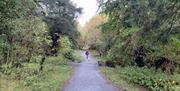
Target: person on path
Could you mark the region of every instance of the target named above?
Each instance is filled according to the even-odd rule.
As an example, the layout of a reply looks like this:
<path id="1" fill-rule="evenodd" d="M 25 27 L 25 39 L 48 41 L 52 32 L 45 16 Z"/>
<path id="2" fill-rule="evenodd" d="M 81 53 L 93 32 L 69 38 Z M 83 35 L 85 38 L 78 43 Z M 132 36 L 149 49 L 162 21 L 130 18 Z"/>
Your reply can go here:
<path id="1" fill-rule="evenodd" d="M 88 59 L 89 53 L 87 50 L 85 53 L 87 59 Z"/>

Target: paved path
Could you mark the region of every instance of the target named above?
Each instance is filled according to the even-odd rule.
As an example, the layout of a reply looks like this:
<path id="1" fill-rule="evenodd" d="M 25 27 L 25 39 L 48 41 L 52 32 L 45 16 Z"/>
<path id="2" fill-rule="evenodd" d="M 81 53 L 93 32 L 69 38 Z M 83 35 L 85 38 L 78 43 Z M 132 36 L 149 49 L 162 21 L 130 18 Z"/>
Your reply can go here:
<path id="1" fill-rule="evenodd" d="M 114 87 L 104 79 L 98 68 L 97 63 L 97 62 L 94 58 L 90 57 L 89 60 L 87 60 L 84 54 L 84 51 L 82 51 L 81 54 L 85 61 L 82 61 L 84 62 L 77 64 L 79 63 L 74 64 L 75 68 L 75 72 L 74 74 L 67 84 L 64 88 L 63 91 L 118 91 L 118 89 Z"/>

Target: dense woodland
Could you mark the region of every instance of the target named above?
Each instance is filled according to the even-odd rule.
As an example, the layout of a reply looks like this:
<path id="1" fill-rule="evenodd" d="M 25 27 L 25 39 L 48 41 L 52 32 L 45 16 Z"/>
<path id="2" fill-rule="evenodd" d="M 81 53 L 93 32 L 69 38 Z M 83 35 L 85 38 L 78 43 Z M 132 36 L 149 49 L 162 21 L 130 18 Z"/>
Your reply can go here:
<path id="1" fill-rule="evenodd" d="M 164 0 L 163 1 L 157 0 L 146 0 L 142 1 L 134 0 L 136 1 L 130 0 L 117 0 L 113 1 L 109 0 L 107 2 L 101 1 L 100 6 L 102 10 L 100 15 L 95 16 L 83 27 L 81 31 L 85 33 L 80 40 L 84 41 L 83 45 L 88 45 L 89 48 L 98 50 L 102 55 L 106 56 L 107 60 L 112 61 L 118 61 L 118 64 L 122 66 L 135 65 L 142 67 L 144 66 L 151 67 L 155 66 L 157 69 L 161 68 L 165 71 L 174 72 L 174 70 L 179 71 L 178 69 L 180 65 L 180 33 L 179 28 L 180 28 L 179 24 L 180 16 L 179 18 L 180 13 L 179 9 L 180 7 L 180 3 L 176 0 L 168 0 L 170 1 Z"/>
<path id="2" fill-rule="evenodd" d="M 42 73 L 45 67 L 44 65 L 48 58 L 56 57 L 58 61 L 71 60 L 76 60 L 73 54 L 75 49 L 86 49 L 95 50 L 99 52 L 101 59 L 106 61 L 107 66 L 114 67 L 116 66 L 125 67 L 126 69 L 118 68 L 124 71 L 119 73 L 123 75 L 124 78 L 129 80 L 134 83 L 144 86 L 153 91 L 178 91 L 180 82 L 179 80 L 180 66 L 180 0 L 98 0 L 99 8 L 100 13 L 95 16 L 88 22 L 84 26 L 80 26 L 76 20 L 82 12 L 82 8 L 77 7 L 69 0 L 0 0 L 0 75 L 5 75 L 6 77 L 17 74 L 15 79 L 24 79 L 28 77 L 23 75 L 22 71 L 19 72 L 19 69 L 24 70 L 26 69 L 25 64 L 38 64 L 37 68 L 32 72 L 33 76 Z M 172 75 L 172 79 L 165 79 L 162 78 L 167 75 Z M 164 75 L 153 75 L 157 71 Z M 148 79 L 145 74 L 151 75 Z M 31 78 L 28 82 L 34 82 Z M 31 73 L 25 70 L 30 76 Z M 58 91 L 57 90 L 48 90 L 51 91 Z M 35 91 L 42 91 L 40 90 L 32 90 Z M 26 91 L 32 91 L 31 89 Z M 127 67 L 133 67 L 131 68 L 126 68 Z"/>
<path id="3" fill-rule="evenodd" d="M 0 3 L 0 17 L 1 21 L 0 28 L 0 58 L 1 72 L 6 73 L 8 73 L 8 69 L 21 67 L 21 62 L 30 62 L 33 57 L 42 56 L 42 61 L 41 59 L 40 65 L 43 65 L 44 61 L 45 61 L 46 57 L 51 56 L 58 55 L 56 54 L 60 53 L 69 58 L 70 58 L 71 54 L 70 53 L 72 46 L 75 48 L 76 41 L 75 40 L 78 35 L 75 24 L 75 20 L 81 12 L 81 8 L 77 8 L 68 0 L 40 0 L 42 1 L 34 0 L 1 0 Z M 42 70 L 44 66 L 41 66 L 40 70 Z"/>
<path id="4" fill-rule="evenodd" d="M 54 91 L 60 90 L 59 87 L 67 78 L 61 76 L 69 77 L 70 71 L 71 68 L 64 65 L 59 66 L 55 64 L 67 64 L 63 61 L 70 60 L 74 60 L 72 53 L 73 49 L 77 48 L 77 44 L 76 39 L 79 35 L 76 26 L 76 21 L 77 17 L 81 14 L 81 8 L 79 8 L 69 0 L 0 0 L 0 90 L 7 91 L 15 91 L 16 89 L 20 89 L 16 91 Z M 19 84 L 19 88 L 15 87 Z M 57 79 L 53 77 L 58 76 Z"/>
<path id="5" fill-rule="evenodd" d="M 179 74 L 180 70 L 180 9 L 179 11 L 180 6 L 180 2 L 177 0 L 99 0 L 100 11 L 101 13 L 99 15 L 95 16 L 83 27 L 80 32 L 84 35 L 79 39 L 82 40 L 81 46 L 83 44 L 84 46 L 94 50 L 97 50 L 102 57 L 105 61 L 105 65 L 112 67 L 120 66 L 126 68 L 124 69 L 122 68 L 116 69 L 121 72 L 118 74 L 123 74 L 122 78 L 124 77 L 134 83 L 139 84 L 145 86 L 151 90 L 156 91 L 170 91 L 173 89 L 168 87 L 174 86 L 171 84 L 160 84 L 168 82 L 169 78 L 163 80 L 164 81 L 154 80 L 157 79 L 162 79 L 164 75 L 160 76 L 156 75 L 155 71 L 159 71 L 168 75 L 173 74 Z M 100 65 L 103 65 L 104 63 L 99 62 Z M 179 80 L 179 76 L 176 76 Z M 98 33 L 93 33 L 96 31 Z"/>

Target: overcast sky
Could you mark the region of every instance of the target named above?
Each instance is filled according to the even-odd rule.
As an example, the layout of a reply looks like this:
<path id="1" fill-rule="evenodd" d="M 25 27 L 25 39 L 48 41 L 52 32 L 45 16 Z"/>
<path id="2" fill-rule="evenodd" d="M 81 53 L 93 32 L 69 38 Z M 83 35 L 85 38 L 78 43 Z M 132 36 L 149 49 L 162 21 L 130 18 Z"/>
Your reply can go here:
<path id="1" fill-rule="evenodd" d="M 81 25 L 82 26 L 95 15 L 96 15 L 96 10 L 97 12 L 98 6 L 96 0 L 70 0 L 73 1 L 75 3 L 77 3 L 75 4 L 79 7 L 82 7 L 83 9 L 83 13 L 79 18 L 78 20 Z"/>

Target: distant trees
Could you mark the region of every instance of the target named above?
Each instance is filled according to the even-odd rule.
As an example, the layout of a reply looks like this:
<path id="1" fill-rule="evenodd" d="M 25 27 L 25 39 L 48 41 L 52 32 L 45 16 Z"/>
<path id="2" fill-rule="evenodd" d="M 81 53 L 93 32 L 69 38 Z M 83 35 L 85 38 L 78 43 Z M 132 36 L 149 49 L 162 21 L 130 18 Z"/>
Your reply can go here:
<path id="1" fill-rule="evenodd" d="M 95 16 L 89 21 L 85 24 L 83 28 L 80 29 L 81 36 L 80 38 L 83 44 L 80 45 L 88 46 L 90 49 L 97 49 L 98 45 L 99 44 L 101 43 L 103 39 L 102 37 L 101 28 L 99 26 L 104 23 L 105 23 L 107 19 L 105 15 L 97 15 Z"/>

